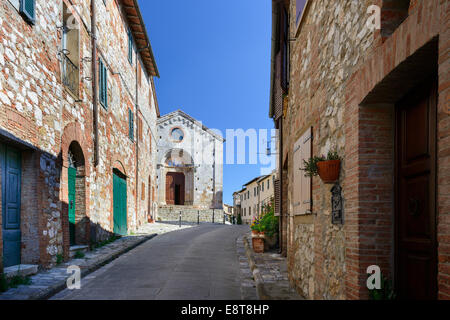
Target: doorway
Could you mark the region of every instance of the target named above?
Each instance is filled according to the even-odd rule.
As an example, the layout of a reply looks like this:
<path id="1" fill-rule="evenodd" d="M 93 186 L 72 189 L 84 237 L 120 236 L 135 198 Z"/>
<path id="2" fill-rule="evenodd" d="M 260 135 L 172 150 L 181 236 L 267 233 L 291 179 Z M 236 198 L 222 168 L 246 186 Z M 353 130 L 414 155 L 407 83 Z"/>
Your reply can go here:
<path id="1" fill-rule="evenodd" d="M 114 223 L 113 230 L 115 234 L 122 235 L 127 235 L 127 184 L 126 177 L 121 173 L 117 170 L 114 170 L 113 173 L 113 217 Z"/>
<path id="2" fill-rule="evenodd" d="M 3 249 L 3 267 L 9 267 L 21 264 L 21 231 L 20 227 L 21 221 L 21 174 L 22 170 L 21 165 L 21 152 L 14 148 L 0 143 L 0 165 L 2 172 L 2 189 L 2 227 Z"/>
<path id="3" fill-rule="evenodd" d="M 166 203 L 169 205 L 179 205 L 183 206 L 185 203 L 185 175 L 182 173 L 169 172 L 166 176 Z"/>
<path id="4" fill-rule="evenodd" d="M 395 212 L 396 274 L 396 284 L 399 299 L 437 299 L 437 249 L 436 226 L 436 142 L 437 82 L 434 77 L 432 81 L 428 81 L 416 88 L 396 105 L 396 208 Z"/>

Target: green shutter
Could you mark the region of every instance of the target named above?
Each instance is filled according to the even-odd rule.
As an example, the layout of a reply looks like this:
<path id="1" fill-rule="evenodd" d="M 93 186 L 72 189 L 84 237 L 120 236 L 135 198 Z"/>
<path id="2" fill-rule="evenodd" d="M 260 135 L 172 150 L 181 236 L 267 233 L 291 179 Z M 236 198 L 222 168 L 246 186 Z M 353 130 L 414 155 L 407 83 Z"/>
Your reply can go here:
<path id="1" fill-rule="evenodd" d="M 20 12 L 30 23 L 34 24 L 35 22 L 35 0 L 21 0 L 20 3 Z"/>
<path id="2" fill-rule="evenodd" d="M 134 141 L 134 117 L 133 113 L 131 109 L 129 109 L 129 138 Z"/>
<path id="3" fill-rule="evenodd" d="M 99 60 L 99 99 L 101 103 L 105 109 L 108 109 L 107 88 L 107 71 L 106 67 L 101 60 L 100 58 Z"/>
<path id="4" fill-rule="evenodd" d="M 103 88 L 104 94 L 104 105 L 107 110 L 108 108 L 108 95 L 107 91 L 108 87 L 107 78 L 107 70 L 105 66 L 103 67 L 104 77 L 104 90 Z"/>
<path id="5" fill-rule="evenodd" d="M 128 32 L 128 59 L 131 65 L 132 63 L 133 65 L 133 43 L 131 29 L 129 29 Z"/>

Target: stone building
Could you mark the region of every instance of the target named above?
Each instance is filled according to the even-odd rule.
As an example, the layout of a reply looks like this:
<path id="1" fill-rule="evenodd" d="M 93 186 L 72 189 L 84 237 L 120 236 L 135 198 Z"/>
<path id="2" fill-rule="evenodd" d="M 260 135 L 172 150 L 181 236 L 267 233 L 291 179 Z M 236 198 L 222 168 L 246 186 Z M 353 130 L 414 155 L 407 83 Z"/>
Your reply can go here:
<path id="1" fill-rule="evenodd" d="M 185 213 L 183 220 L 197 220 L 196 212 L 201 211 L 201 220 L 212 222 L 214 214 L 221 222 L 223 218 L 223 146 L 224 140 L 221 135 L 209 129 L 201 123 L 179 109 L 158 119 L 158 138 L 157 142 L 158 156 L 157 163 L 158 191 L 158 202 L 160 206 L 158 220 L 178 220 L 178 216 L 173 216 L 181 211 Z"/>
<path id="2" fill-rule="evenodd" d="M 130 0 L 85 1 L 53 0 L 4 0 L 0 7 L 0 120 L 1 206 L 0 261 L 6 267 L 19 264 L 38 264 L 48 268 L 62 258 L 68 259 L 73 245 L 88 245 L 104 239 L 113 233 L 126 234 L 145 222 L 154 211 L 156 176 L 156 121 L 159 114 L 153 82 L 153 76 L 159 76 L 147 33 L 136 1 Z"/>
<path id="3" fill-rule="evenodd" d="M 251 224 L 254 219 L 264 213 L 265 206 L 270 205 L 274 197 L 274 190 L 275 172 L 271 173 L 273 174 L 257 177 L 243 185 L 243 189 L 235 194 L 239 196 L 239 204 L 241 216 L 243 224 Z"/>
<path id="4" fill-rule="evenodd" d="M 283 251 L 287 256 L 290 279 L 301 295 L 311 299 L 363 299 L 368 297 L 367 268 L 372 265 L 379 266 L 384 276 L 393 281 L 395 293 L 400 298 L 450 299 L 450 117 L 448 97 L 450 93 L 449 70 L 449 2 L 437 0 L 391 0 L 337 1 L 273 0 L 272 72 L 270 114 L 280 132 L 279 178 L 276 182 L 276 212 L 280 217 L 281 242 Z M 336 150 L 342 159 L 339 181 L 335 184 L 324 184 L 319 177 L 307 178 L 302 170 L 303 160 L 330 152 Z M 381 29 L 373 27 L 379 16 Z"/>

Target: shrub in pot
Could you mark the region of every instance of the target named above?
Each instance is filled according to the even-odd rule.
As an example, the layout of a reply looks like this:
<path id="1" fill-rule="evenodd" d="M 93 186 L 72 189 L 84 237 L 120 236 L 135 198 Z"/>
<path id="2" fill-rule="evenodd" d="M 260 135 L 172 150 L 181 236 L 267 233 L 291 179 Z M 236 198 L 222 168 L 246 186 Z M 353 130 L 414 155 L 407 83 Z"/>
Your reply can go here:
<path id="1" fill-rule="evenodd" d="M 319 157 L 315 156 L 309 159 L 308 161 L 304 160 L 304 167 L 305 175 L 310 177 L 317 176 L 321 178 L 324 183 L 334 183 L 339 179 L 340 167 L 341 160 L 337 152 L 333 152 L 329 151 L 327 157 L 323 156 Z"/>

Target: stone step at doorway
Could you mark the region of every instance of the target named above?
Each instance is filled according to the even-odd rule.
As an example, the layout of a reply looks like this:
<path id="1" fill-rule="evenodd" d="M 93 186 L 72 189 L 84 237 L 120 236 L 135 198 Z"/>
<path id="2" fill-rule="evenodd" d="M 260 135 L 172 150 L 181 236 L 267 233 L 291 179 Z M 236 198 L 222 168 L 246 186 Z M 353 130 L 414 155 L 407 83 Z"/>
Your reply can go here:
<path id="1" fill-rule="evenodd" d="M 25 277 L 34 275 L 38 273 L 38 265 L 28 265 L 22 264 L 20 265 L 13 266 L 5 268 L 4 269 L 4 274 L 6 278 L 6 279 L 10 279 L 16 276 L 20 276 Z"/>
<path id="2" fill-rule="evenodd" d="M 70 259 L 73 259 L 75 256 L 77 252 L 82 252 L 80 253 L 86 254 L 89 250 L 89 246 L 85 245 L 75 245 L 70 247 L 70 251 L 69 255 Z"/>

